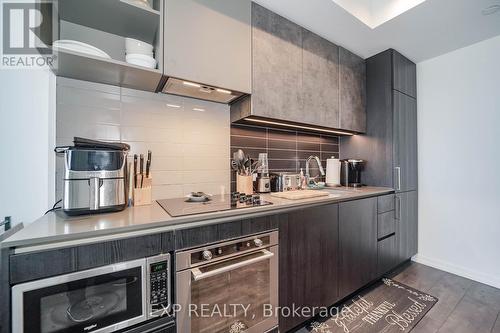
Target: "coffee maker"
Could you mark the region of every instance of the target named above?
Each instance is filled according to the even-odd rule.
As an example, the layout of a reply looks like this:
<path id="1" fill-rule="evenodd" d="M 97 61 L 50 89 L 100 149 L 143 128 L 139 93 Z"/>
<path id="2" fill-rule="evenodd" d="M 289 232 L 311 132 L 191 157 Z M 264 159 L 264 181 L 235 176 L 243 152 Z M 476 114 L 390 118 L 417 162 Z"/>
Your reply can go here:
<path id="1" fill-rule="evenodd" d="M 360 159 L 346 159 L 341 161 L 341 185 L 346 186 L 357 188 L 363 186 L 361 178 L 361 174 L 364 169 L 365 161 Z"/>

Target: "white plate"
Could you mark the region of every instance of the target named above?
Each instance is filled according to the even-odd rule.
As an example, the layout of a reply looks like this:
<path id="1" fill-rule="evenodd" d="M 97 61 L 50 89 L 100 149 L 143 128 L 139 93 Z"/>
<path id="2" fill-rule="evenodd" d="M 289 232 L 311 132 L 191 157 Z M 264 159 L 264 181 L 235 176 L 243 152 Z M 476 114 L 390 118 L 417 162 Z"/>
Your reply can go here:
<path id="1" fill-rule="evenodd" d="M 109 55 L 103 51 L 91 45 L 82 42 L 71 40 L 58 40 L 53 42 L 53 47 L 60 50 L 64 50 L 73 51 L 86 54 L 104 58 L 111 59 Z"/>
<path id="2" fill-rule="evenodd" d="M 126 57 L 126 62 L 132 64 L 149 68 L 154 69 L 156 68 L 157 63 L 155 59 L 153 57 L 145 55 L 139 54 L 127 54 Z"/>

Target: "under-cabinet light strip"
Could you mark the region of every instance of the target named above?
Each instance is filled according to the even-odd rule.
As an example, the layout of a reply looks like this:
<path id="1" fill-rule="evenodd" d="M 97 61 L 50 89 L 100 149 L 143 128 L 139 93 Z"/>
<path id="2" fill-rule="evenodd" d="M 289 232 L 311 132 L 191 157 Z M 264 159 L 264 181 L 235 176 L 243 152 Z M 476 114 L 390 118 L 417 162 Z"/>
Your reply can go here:
<path id="1" fill-rule="evenodd" d="M 196 83 L 185 81 L 183 81 L 183 84 L 187 86 L 198 87 L 196 88 L 201 88 L 201 85 Z"/>
<path id="2" fill-rule="evenodd" d="M 247 118 L 244 120 L 251 122 L 253 122 L 265 124 L 274 125 L 292 128 L 309 130 L 314 131 L 329 133 L 343 135 L 347 135 L 351 136 L 355 135 L 355 134 L 348 132 L 341 131 L 335 130 L 331 130 L 315 127 L 306 126 L 298 125 L 294 125 L 282 122 L 271 121 L 252 118 Z"/>

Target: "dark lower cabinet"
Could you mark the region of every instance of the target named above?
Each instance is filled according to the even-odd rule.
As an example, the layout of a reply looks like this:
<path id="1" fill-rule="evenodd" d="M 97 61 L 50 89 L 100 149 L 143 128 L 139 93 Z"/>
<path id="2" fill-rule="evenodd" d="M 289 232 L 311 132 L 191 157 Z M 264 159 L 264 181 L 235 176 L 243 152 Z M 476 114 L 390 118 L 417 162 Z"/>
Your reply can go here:
<path id="1" fill-rule="evenodd" d="M 377 277 L 377 198 L 367 198 L 369 199 L 357 200 L 339 204 L 339 228 L 340 250 L 339 257 L 340 261 L 339 266 L 339 296 L 344 297 L 362 287 Z"/>
<path id="2" fill-rule="evenodd" d="M 416 254 L 418 249 L 418 198 L 417 191 L 412 191 L 408 192 L 404 192 L 396 194 L 396 222 L 398 250 L 398 264 L 410 258 Z"/>
<path id="3" fill-rule="evenodd" d="M 279 302 L 281 307 L 304 306 L 331 306 L 338 300 L 338 244 L 338 204 L 333 204 L 290 213 L 287 221 L 280 221 L 279 248 L 280 257 L 279 262 L 280 277 L 279 282 Z M 279 322 L 280 332 L 285 332 L 307 320 L 308 318 L 291 316 L 286 318 L 280 317 Z"/>
<path id="4" fill-rule="evenodd" d="M 388 272 L 399 264 L 398 259 L 398 248 L 397 237 L 394 233 L 393 235 L 382 240 L 378 242 L 378 263 L 377 267 L 378 271 L 378 275 L 380 276 Z"/>

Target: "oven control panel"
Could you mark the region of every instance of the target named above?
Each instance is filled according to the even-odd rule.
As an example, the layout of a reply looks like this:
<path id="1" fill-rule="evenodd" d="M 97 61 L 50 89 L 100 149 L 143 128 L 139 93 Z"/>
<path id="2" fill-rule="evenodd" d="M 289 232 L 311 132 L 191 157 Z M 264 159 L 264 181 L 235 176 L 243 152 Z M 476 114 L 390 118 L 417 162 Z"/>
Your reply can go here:
<path id="1" fill-rule="evenodd" d="M 271 241 L 269 235 L 264 235 L 262 236 L 257 236 L 241 240 L 232 241 L 213 247 L 205 248 L 201 250 L 193 252 L 191 255 L 191 264 L 194 265 L 209 261 L 228 258 L 243 252 L 247 252 L 261 248 L 268 247 Z"/>
<path id="2" fill-rule="evenodd" d="M 170 309 L 170 254 L 166 254 L 150 258 L 148 258 L 148 287 L 148 306 L 150 315 L 157 315 L 166 314 Z"/>

